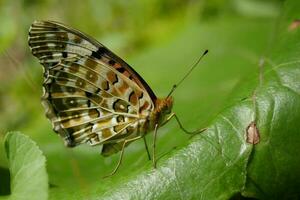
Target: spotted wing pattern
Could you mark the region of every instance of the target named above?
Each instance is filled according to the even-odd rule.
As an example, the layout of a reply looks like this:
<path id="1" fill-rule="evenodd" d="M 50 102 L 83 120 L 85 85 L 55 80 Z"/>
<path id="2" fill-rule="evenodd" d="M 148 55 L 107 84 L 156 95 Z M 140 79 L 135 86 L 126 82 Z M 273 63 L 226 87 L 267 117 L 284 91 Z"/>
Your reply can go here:
<path id="1" fill-rule="evenodd" d="M 30 28 L 29 33 L 29 45 L 34 56 L 36 56 L 44 67 L 44 77 L 42 103 L 46 110 L 46 115 L 52 123 L 54 131 L 61 135 L 64 138 L 66 145 L 72 147 L 82 143 L 89 143 L 90 145 L 105 144 L 102 153 L 108 155 L 119 150 L 113 147 L 122 143 L 125 139 L 136 136 L 139 133 L 141 126 L 145 126 L 146 118 L 154 108 L 154 104 L 156 97 L 150 88 L 140 76 L 125 62 L 101 44 L 92 38 L 76 30 L 59 23 L 51 21 L 35 21 Z"/>

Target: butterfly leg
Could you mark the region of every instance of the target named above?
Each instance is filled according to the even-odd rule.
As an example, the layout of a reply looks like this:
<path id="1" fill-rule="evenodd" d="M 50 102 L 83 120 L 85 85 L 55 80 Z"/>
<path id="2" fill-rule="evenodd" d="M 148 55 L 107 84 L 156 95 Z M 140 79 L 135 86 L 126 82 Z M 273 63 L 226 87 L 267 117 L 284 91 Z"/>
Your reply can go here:
<path id="1" fill-rule="evenodd" d="M 153 157 L 152 159 L 153 163 L 153 167 L 156 168 L 156 152 L 155 154 L 156 150 L 156 140 L 157 136 L 158 124 L 155 124 L 154 134 L 153 139 L 153 145 L 152 143 L 153 147 L 152 145 L 153 150 L 152 148 L 153 152 L 152 157 Z"/>
<path id="2" fill-rule="evenodd" d="M 183 126 L 178 117 L 175 113 L 172 113 L 166 120 L 162 125 L 166 124 L 166 123 L 172 119 L 174 116 L 176 120 L 181 130 L 182 130 L 187 134 L 189 134 L 194 135 L 202 132 L 206 130 L 206 128 L 203 128 L 199 130 L 191 131 L 186 130 Z"/>
<path id="3" fill-rule="evenodd" d="M 148 159 L 151 160 L 151 156 L 148 148 L 147 142 L 145 136 L 143 138 L 146 151 L 147 151 Z"/>
<path id="4" fill-rule="evenodd" d="M 111 176 L 115 174 L 119 168 L 122 162 L 125 148 L 127 143 L 132 142 L 141 138 L 142 138 L 142 136 L 138 136 L 133 138 L 132 138 L 124 141 L 123 145 L 122 146 L 121 154 L 120 155 L 119 160 L 114 170 L 109 174 L 103 177 L 104 178 L 110 177 Z"/>
<path id="5" fill-rule="evenodd" d="M 180 127 L 180 129 L 181 129 L 187 134 L 191 134 L 192 135 L 200 133 L 206 130 L 206 128 L 199 129 L 194 131 L 188 131 L 184 128 L 177 115 L 174 113 L 174 116 L 176 120 Z"/>

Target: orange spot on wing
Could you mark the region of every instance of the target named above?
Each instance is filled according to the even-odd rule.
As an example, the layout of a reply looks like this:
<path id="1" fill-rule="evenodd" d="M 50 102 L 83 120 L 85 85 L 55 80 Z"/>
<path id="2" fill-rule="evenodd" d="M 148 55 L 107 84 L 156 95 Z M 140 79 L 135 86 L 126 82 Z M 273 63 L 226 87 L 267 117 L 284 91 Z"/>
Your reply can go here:
<path id="1" fill-rule="evenodd" d="M 112 71 L 110 71 L 107 73 L 107 77 L 110 82 L 110 83 L 114 83 L 118 81 L 116 74 Z"/>
<path id="2" fill-rule="evenodd" d="M 96 62 L 91 59 L 88 58 L 88 60 L 87 58 L 84 64 L 85 66 L 92 69 L 96 68 L 97 64 Z"/>
<path id="3" fill-rule="evenodd" d="M 145 110 L 149 107 L 149 102 L 147 101 L 143 104 L 144 105 L 140 107 L 139 112 L 141 112 Z"/>
<path id="4" fill-rule="evenodd" d="M 121 68 L 121 64 L 119 63 L 115 63 L 114 66 L 116 68 Z"/>
<path id="5" fill-rule="evenodd" d="M 128 71 L 124 71 L 123 74 L 124 75 L 129 78 L 130 77 L 130 73 Z"/>
<path id="6" fill-rule="evenodd" d="M 104 139 L 109 138 L 112 134 L 110 130 L 109 129 L 105 129 L 101 131 L 102 133 L 102 138 Z"/>
<path id="7" fill-rule="evenodd" d="M 123 95 L 129 87 L 127 83 L 123 81 L 122 85 L 117 89 L 120 91 Z"/>
<path id="8" fill-rule="evenodd" d="M 115 96 L 119 96 L 118 92 L 115 90 L 117 89 L 113 89 L 111 92 L 111 94 Z"/>
<path id="9" fill-rule="evenodd" d="M 135 92 L 134 92 L 130 95 L 129 99 L 130 103 L 133 103 L 131 104 L 136 105 L 138 101 L 138 100 L 137 96 Z"/>

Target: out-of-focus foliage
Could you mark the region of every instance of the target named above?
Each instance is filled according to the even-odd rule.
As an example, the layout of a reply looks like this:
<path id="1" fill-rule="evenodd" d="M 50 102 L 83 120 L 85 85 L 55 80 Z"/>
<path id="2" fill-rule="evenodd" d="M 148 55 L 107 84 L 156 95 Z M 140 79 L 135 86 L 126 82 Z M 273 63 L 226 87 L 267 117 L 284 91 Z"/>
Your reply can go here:
<path id="1" fill-rule="evenodd" d="M 124 163 L 117 175 L 104 181 L 100 177 L 111 171 L 118 159 L 118 154 L 107 158 L 99 157 L 99 147 L 80 146 L 74 149 L 66 149 L 58 136 L 53 133 L 50 123 L 46 119 L 40 102 L 42 78 L 42 68 L 36 59 L 30 54 L 27 42 L 28 27 L 36 19 L 48 19 L 62 22 L 89 34 L 123 58 L 140 73 L 159 96 L 163 96 L 168 93 L 172 85 L 178 81 L 187 70 L 188 66 L 207 48 L 211 51 L 200 65 L 174 94 L 175 98 L 174 109 L 188 129 L 203 127 L 209 125 L 221 111 L 250 96 L 258 84 L 259 76 L 259 60 L 267 54 L 274 38 L 277 19 L 281 12 L 282 1 L 270 0 L 205 0 L 143 0 L 125 1 L 121 0 L 107 1 L 88 0 L 60 1 L 56 0 L 36 1 L 29 0 L 17 1 L 1 0 L 0 5 L 0 15 L 1 19 L 0 36 L 0 146 L 2 150 L 5 132 L 12 130 L 20 130 L 35 140 L 46 156 L 50 185 L 50 199 L 63 199 L 92 197 L 96 198 L 108 191 L 107 196 L 114 197 L 112 189 L 126 185 L 126 180 L 132 180 L 151 169 L 151 163 L 147 161 L 142 142 L 130 145 L 126 150 Z M 168 153 L 167 159 L 179 151 L 168 152 L 175 146 L 186 147 L 189 140 L 178 128 L 174 121 L 159 130 L 158 149 L 159 155 Z M 5 158 L 4 151 L 0 150 L 0 177 L 9 164 Z M 234 173 L 232 177 L 237 185 L 242 185 L 242 174 Z M 228 196 L 237 188 L 223 188 Z M 239 164 L 243 165 L 249 155 L 243 154 Z M 160 162 L 167 166 L 173 163 L 164 158 Z M 249 115 L 232 115 L 233 119 Z M 227 185 L 220 179 L 219 185 Z M 178 182 L 176 187 L 181 188 L 182 183 Z M 246 191 L 251 195 L 255 189 Z M 0 181 L 0 196 L 3 188 Z M 237 168 L 232 166 L 228 172 Z M 244 124 L 239 124 L 241 131 Z M 202 145 L 195 146 L 201 150 Z M 230 126 L 223 129 L 231 130 Z M 255 164 L 251 169 L 255 169 Z"/>
<path id="2" fill-rule="evenodd" d="M 43 155 L 41 151 L 37 146 L 36 143 L 29 139 L 29 137 L 24 135 L 17 132 L 11 132 L 6 135 L 5 146 L 6 156 L 9 162 L 10 170 L 11 181 L 10 188 L 11 192 L 10 196 L 5 196 L 12 200 L 21 200 L 25 199 L 38 200 L 46 200 L 48 197 L 48 176 L 46 170 L 46 159 Z"/>

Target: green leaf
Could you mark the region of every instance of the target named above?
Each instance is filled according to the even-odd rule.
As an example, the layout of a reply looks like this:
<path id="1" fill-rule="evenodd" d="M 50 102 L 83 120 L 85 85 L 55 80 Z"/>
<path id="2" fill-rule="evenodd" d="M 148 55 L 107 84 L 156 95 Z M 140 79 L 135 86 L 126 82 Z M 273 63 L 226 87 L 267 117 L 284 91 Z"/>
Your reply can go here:
<path id="1" fill-rule="evenodd" d="M 48 178 L 45 164 L 46 160 L 41 151 L 36 144 L 27 136 L 17 132 L 11 132 L 6 135 L 5 141 L 5 145 L 6 155 L 9 163 L 9 167 L 11 180 L 11 194 L 8 199 L 16 199 L 20 200 L 24 199 L 39 200 L 47 199 L 48 195 Z"/>
<path id="2" fill-rule="evenodd" d="M 286 1 L 278 30 L 270 48 L 269 55 L 264 58 L 264 63 L 260 67 L 260 72 L 251 83 L 254 89 L 248 91 L 247 98 L 236 103 L 225 110 L 212 122 L 207 131 L 193 138 L 187 146 L 166 156 L 160 161 L 157 169 L 134 174 L 115 185 L 98 199 L 230 199 L 241 195 L 261 199 L 296 199 L 300 197 L 300 147 L 300 137 L 299 133 L 300 127 L 300 44 L 300 26 L 296 24 L 300 18 L 299 9 L 300 1 Z M 260 139 L 257 145 L 246 143 L 248 127 L 252 122 L 256 123 Z"/>

